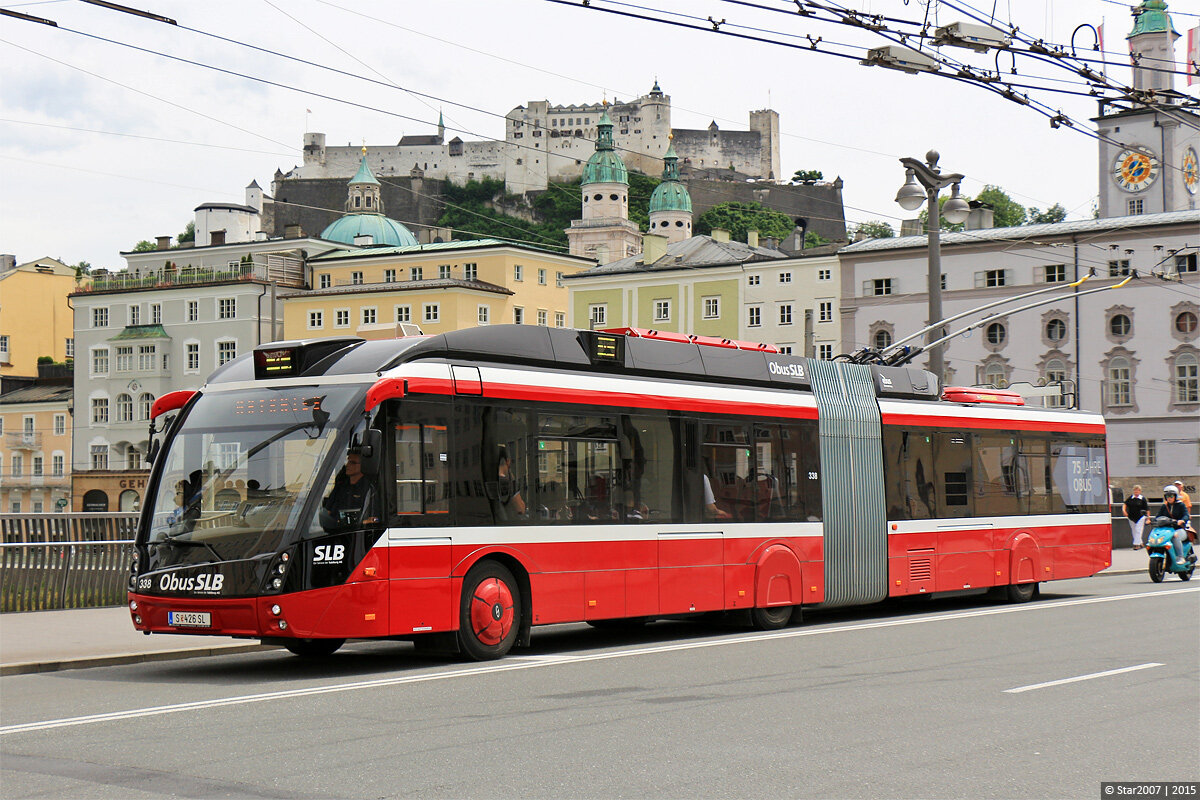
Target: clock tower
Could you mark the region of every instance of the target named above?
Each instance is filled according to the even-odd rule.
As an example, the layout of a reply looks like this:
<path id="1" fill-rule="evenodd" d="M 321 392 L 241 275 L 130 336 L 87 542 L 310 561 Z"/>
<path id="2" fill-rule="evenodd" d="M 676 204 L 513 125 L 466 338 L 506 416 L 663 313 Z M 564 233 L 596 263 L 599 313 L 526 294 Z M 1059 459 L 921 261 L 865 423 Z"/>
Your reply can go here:
<path id="1" fill-rule="evenodd" d="M 1197 208 L 1197 193 L 1200 188 L 1200 175 L 1197 171 L 1197 152 L 1200 148 L 1200 116 L 1178 106 L 1172 70 L 1176 69 L 1174 46 L 1179 34 L 1174 30 L 1165 0 L 1145 0 L 1133 11 L 1135 22 L 1132 31 L 1127 35 L 1133 66 L 1134 89 L 1152 96 L 1155 107 L 1133 104 L 1132 110 L 1115 110 L 1101 102 L 1100 116 L 1094 119 L 1099 136 L 1099 217 L 1104 218 L 1185 210 Z"/>

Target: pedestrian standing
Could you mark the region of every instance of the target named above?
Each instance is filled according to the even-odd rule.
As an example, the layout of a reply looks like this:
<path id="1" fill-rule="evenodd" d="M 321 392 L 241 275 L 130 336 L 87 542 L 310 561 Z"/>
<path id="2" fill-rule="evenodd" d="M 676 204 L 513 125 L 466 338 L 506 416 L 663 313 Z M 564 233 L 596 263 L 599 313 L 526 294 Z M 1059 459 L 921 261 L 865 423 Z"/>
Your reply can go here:
<path id="1" fill-rule="evenodd" d="M 1179 501 L 1183 504 L 1190 514 L 1191 512 L 1191 503 L 1190 496 L 1183 489 L 1183 483 L 1177 480 L 1172 483 L 1176 487 Z"/>
<path id="2" fill-rule="evenodd" d="M 1148 503 L 1142 493 L 1142 487 L 1137 485 L 1130 496 L 1124 501 L 1124 511 L 1131 524 L 1133 550 L 1140 550 L 1143 545 L 1143 530 L 1148 510 Z"/>

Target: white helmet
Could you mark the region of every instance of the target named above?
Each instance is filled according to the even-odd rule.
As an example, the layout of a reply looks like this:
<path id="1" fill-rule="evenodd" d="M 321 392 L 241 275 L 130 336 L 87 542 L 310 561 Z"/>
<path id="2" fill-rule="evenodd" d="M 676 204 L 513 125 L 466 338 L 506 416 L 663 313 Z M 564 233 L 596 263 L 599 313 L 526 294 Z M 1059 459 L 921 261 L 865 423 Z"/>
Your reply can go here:
<path id="1" fill-rule="evenodd" d="M 1173 485 L 1166 485 L 1162 490 L 1164 498 L 1168 495 L 1178 497 L 1178 489 Z"/>

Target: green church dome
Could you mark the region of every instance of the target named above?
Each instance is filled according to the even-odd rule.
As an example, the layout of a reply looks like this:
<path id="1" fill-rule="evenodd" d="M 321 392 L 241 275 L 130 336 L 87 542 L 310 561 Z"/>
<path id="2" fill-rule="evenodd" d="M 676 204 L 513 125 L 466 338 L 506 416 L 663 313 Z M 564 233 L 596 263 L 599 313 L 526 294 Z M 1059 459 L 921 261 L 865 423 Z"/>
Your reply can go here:
<path id="1" fill-rule="evenodd" d="M 1140 34 L 1168 32 L 1178 34 L 1174 31 L 1169 14 L 1167 12 L 1167 3 L 1163 0 L 1145 0 L 1136 11 L 1135 26 L 1126 38 L 1131 38 Z"/>
<path id="2" fill-rule="evenodd" d="M 597 125 L 598 134 L 595 151 L 588 161 L 584 169 L 581 186 L 597 183 L 618 183 L 628 185 L 628 171 L 621 157 L 615 152 L 612 132 L 613 124 L 605 109 Z"/>
<path id="3" fill-rule="evenodd" d="M 373 237 L 373 243 L 380 245 L 405 246 L 418 244 L 416 237 L 401 223 L 379 214 L 357 213 L 344 216 L 325 228 L 320 238 L 352 245 L 356 236 L 369 235 Z"/>
<path id="4" fill-rule="evenodd" d="M 664 159 L 665 164 L 661 182 L 655 189 L 652 194 L 649 205 L 649 213 L 665 211 L 681 211 L 689 214 L 693 211 L 690 196 L 684 184 L 680 181 L 678 169 L 678 157 L 672 143 L 669 147 Z"/>

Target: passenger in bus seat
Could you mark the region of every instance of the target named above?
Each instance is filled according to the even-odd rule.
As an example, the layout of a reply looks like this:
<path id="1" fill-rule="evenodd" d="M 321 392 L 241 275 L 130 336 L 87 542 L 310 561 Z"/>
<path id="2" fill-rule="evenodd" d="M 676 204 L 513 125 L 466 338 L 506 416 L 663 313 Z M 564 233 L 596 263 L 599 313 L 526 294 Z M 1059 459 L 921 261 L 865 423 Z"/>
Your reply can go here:
<path id="1" fill-rule="evenodd" d="M 521 488 L 515 481 L 511 473 L 510 461 L 506 449 L 501 446 L 498 456 L 497 471 L 499 495 L 499 499 L 502 510 L 509 516 L 524 516 L 526 509 L 526 505 L 521 493 Z"/>
<path id="2" fill-rule="evenodd" d="M 718 506 L 716 500 L 712 487 L 710 479 L 707 474 L 703 474 L 703 502 L 705 507 L 706 517 L 718 519 L 732 519 L 732 515 L 727 511 Z"/>

